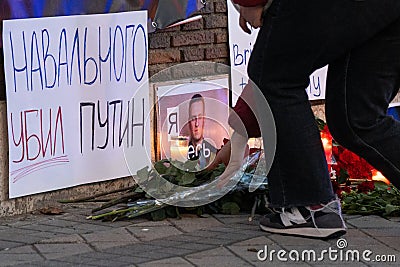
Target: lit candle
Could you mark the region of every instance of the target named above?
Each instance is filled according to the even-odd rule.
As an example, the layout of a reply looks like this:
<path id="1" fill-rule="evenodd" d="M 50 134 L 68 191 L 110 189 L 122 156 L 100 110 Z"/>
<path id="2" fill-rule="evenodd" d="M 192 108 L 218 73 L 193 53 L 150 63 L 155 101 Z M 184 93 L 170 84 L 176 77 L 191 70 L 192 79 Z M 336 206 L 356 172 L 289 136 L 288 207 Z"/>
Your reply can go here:
<path id="1" fill-rule="evenodd" d="M 321 133 L 321 139 L 323 146 L 326 158 L 326 160 L 328 164 L 332 164 L 332 138 L 329 138 L 328 134 L 325 133 Z"/>
<path id="2" fill-rule="evenodd" d="M 387 178 L 382 175 L 382 173 L 376 170 L 372 170 L 372 180 L 377 181 L 381 181 L 389 185 L 390 183 L 390 182 Z"/>
<path id="3" fill-rule="evenodd" d="M 178 161 L 185 162 L 187 159 L 188 147 L 171 146 L 170 149 L 170 155 L 172 160 L 176 160 Z"/>
<path id="4" fill-rule="evenodd" d="M 188 147 L 188 142 L 187 138 L 183 137 L 173 137 L 175 138 L 171 138 L 170 147 L 170 158 L 173 160 L 182 161 L 180 162 L 185 162 L 187 161 Z"/>

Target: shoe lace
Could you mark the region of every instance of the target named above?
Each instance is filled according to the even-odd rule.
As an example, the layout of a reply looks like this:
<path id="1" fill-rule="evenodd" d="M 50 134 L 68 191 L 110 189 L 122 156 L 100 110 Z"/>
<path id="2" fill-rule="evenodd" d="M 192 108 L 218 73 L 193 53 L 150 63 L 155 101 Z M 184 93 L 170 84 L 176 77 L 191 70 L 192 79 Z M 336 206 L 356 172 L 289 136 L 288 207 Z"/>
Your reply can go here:
<path id="1" fill-rule="evenodd" d="M 274 209 L 275 212 L 280 215 L 280 218 L 284 226 L 285 225 L 286 226 L 293 225 L 293 223 L 297 224 L 306 223 L 306 222 L 308 219 L 301 213 L 297 207 L 293 207 L 291 208 L 286 208 Z"/>
<path id="2" fill-rule="evenodd" d="M 346 228 L 342 214 L 340 201 L 339 199 L 335 199 L 325 204 L 320 204 L 321 207 L 316 209 L 313 209 L 309 207 L 306 207 L 308 211 L 309 210 L 311 217 L 311 218 L 315 228 L 318 229 L 318 227 L 315 220 L 315 213 L 323 210 L 326 209 L 330 212 L 332 212 L 336 214 L 340 217 L 343 229 L 344 228 Z"/>

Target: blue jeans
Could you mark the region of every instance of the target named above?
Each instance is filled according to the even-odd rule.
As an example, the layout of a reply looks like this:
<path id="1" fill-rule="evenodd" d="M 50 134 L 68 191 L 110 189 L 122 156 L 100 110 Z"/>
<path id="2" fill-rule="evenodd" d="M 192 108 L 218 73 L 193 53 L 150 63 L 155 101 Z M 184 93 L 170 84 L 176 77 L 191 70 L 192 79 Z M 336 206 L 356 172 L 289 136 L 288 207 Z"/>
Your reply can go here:
<path id="1" fill-rule="evenodd" d="M 305 90 L 309 82 L 309 75 L 317 69 L 329 63 L 326 94 L 326 113 L 328 125 L 334 138 L 342 145 L 357 153 L 382 172 L 396 187 L 400 188 L 400 123 L 386 115 L 388 105 L 398 92 L 400 85 L 400 0 L 275 0 L 266 14 L 250 59 L 248 70 L 249 76 L 263 93 L 269 104 L 275 119 L 277 135 L 277 144 L 275 157 L 268 177 L 270 189 L 271 206 L 278 207 L 302 206 L 329 202 L 335 198 L 332 188 L 319 132 Z"/>

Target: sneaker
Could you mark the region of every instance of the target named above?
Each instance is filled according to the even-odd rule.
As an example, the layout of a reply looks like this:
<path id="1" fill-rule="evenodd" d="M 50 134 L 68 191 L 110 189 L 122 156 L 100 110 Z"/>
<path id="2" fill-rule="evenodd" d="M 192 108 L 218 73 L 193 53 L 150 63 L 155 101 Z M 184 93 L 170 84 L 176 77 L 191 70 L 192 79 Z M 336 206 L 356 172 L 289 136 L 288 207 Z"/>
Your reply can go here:
<path id="1" fill-rule="evenodd" d="M 346 233 L 346 227 L 341 214 L 340 201 L 338 200 L 333 200 L 327 204 L 312 208 L 308 206 L 304 207 L 296 207 L 285 209 L 276 213 L 267 215 L 260 220 L 260 227 L 263 231 L 280 234 L 327 239 L 341 236 Z"/>

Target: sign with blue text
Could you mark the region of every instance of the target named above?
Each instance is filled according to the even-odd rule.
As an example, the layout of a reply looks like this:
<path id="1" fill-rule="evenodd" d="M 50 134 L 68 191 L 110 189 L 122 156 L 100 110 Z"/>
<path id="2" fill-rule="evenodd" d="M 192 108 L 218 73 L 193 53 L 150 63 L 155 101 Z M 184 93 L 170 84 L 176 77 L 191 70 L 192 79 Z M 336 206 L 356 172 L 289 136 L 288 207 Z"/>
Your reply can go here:
<path id="1" fill-rule="evenodd" d="M 138 155 L 145 154 L 150 145 L 150 128 L 148 121 L 149 108 L 147 11 L 136 11 L 123 13 L 9 20 L 3 22 L 3 42 L 7 97 L 7 112 L 9 147 L 9 194 L 11 198 L 94 182 L 129 176 L 130 174 L 125 162 L 123 148 L 135 149 Z M 150 164 L 148 157 L 137 157 L 135 165 L 138 169 Z"/>
<path id="2" fill-rule="evenodd" d="M 248 83 L 247 68 L 252 50 L 258 34 L 259 29 L 253 29 L 250 35 L 244 32 L 239 26 L 239 12 L 231 0 L 227 0 L 228 10 L 228 21 L 229 39 L 230 51 L 231 73 L 231 80 L 233 96 L 233 105 L 236 103 L 237 99 L 244 87 Z M 310 82 L 306 90 L 310 100 L 323 99 L 325 98 L 325 88 L 326 82 L 327 66 L 315 71 L 310 77 Z"/>

